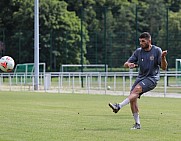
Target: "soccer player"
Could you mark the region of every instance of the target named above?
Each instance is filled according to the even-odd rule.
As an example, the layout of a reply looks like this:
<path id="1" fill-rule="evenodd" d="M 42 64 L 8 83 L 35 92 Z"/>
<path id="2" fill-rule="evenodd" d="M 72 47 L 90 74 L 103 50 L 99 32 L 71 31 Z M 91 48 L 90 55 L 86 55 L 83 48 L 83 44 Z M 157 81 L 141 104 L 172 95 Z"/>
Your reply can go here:
<path id="1" fill-rule="evenodd" d="M 140 35 L 139 40 L 140 44 L 140 48 L 137 48 L 129 59 L 125 62 L 124 67 L 132 69 L 133 68 L 137 66 L 139 67 L 139 73 L 131 89 L 130 94 L 127 98 L 120 103 L 114 103 L 116 104 L 109 103 L 109 105 L 112 109 L 114 113 L 116 113 L 122 108 L 126 105 L 130 103 L 131 110 L 134 118 L 135 122 L 134 126 L 130 129 L 139 129 L 141 128 L 139 114 L 137 99 L 141 97 L 142 94 L 154 89 L 156 87 L 157 83 L 157 82 L 160 78 L 160 67 L 164 70 L 168 69 L 167 68 L 167 64 L 166 57 L 167 51 L 162 51 L 162 49 L 161 48 L 151 44 L 151 36 L 148 32 L 144 32 Z"/>

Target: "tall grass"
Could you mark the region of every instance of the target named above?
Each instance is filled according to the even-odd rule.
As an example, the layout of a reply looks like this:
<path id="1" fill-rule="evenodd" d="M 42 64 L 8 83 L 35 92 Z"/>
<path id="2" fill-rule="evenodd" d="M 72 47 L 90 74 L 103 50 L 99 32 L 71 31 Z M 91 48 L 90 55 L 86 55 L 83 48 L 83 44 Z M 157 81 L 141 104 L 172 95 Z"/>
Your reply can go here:
<path id="1" fill-rule="evenodd" d="M 129 104 L 116 114 L 114 114 L 108 106 L 109 102 L 121 102 L 125 97 L 121 96 L 99 95 L 77 94 L 64 94 L 19 92 L 0 92 L 0 141 L 119 141 L 179 141 L 181 138 L 181 114 L 180 110 L 181 104 L 180 99 L 160 98 L 142 97 L 139 101 L 140 113 L 142 128 L 139 130 L 130 130 L 134 121 L 130 111 Z"/>

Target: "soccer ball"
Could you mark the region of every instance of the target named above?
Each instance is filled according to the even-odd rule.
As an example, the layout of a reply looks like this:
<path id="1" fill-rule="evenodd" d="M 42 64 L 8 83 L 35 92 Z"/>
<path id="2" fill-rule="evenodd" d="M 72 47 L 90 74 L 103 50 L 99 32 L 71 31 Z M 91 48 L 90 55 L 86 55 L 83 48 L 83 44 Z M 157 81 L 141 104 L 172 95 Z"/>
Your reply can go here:
<path id="1" fill-rule="evenodd" d="M 107 86 L 107 90 L 110 90 L 111 88 L 111 86 Z"/>
<path id="2" fill-rule="evenodd" d="M 2 56 L 4 57 L 0 58 L 0 69 L 5 72 L 11 72 L 13 69 L 15 65 L 14 59 L 12 57 L 8 56 Z"/>

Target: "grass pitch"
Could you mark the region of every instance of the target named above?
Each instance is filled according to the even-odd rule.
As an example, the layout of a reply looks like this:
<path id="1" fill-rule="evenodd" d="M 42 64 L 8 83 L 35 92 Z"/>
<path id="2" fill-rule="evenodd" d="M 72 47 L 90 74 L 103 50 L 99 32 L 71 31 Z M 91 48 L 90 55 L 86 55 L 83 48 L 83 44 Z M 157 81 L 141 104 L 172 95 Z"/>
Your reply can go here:
<path id="1" fill-rule="evenodd" d="M 143 97 L 139 100 L 140 114 L 142 128 L 139 130 L 130 130 L 134 122 L 129 105 L 126 106 L 115 115 L 108 106 L 108 102 L 121 102 L 125 97 L 121 96 L 99 95 L 77 94 L 63 94 L 19 92 L 0 92 L 0 141 L 119 141 L 179 141 L 181 138 L 181 99 Z"/>

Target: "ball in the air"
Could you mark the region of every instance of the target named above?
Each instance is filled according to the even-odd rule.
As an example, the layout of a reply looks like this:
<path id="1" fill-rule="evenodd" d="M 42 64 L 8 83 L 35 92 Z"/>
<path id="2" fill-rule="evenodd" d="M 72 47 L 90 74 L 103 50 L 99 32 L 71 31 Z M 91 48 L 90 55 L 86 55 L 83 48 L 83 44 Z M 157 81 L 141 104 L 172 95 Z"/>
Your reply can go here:
<path id="1" fill-rule="evenodd" d="M 5 72 L 10 72 L 14 69 L 15 63 L 13 58 L 9 56 L 2 56 L 4 57 L 0 58 L 0 69 Z"/>
<path id="2" fill-rule="evenodd" d="M 111 88 L 111 86 L 107 86 L 107 90 L 110 90 Z"/>

